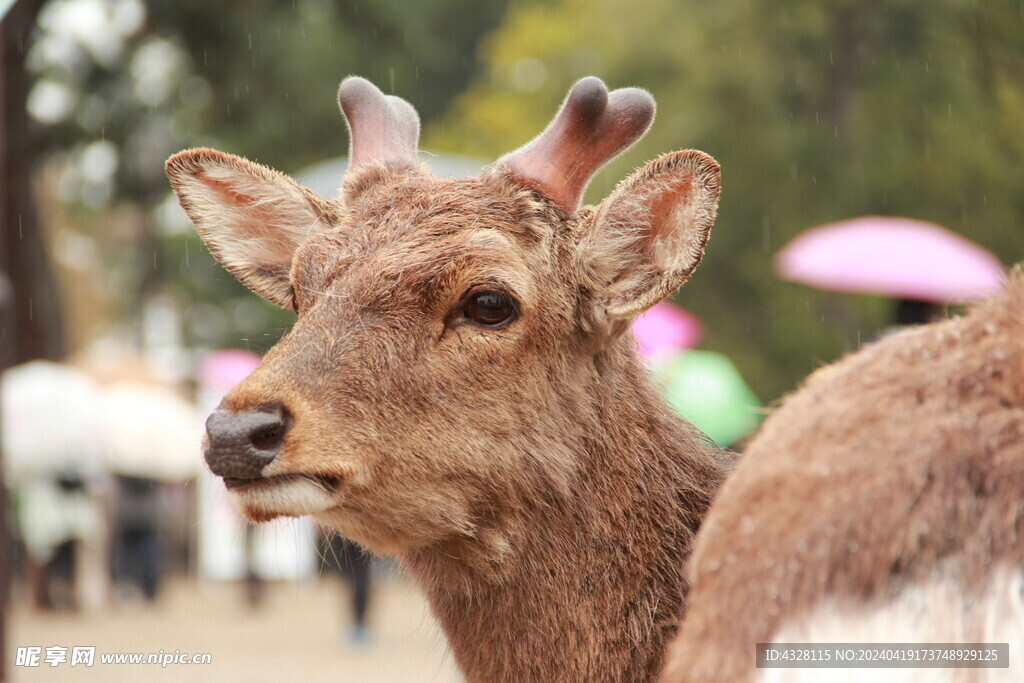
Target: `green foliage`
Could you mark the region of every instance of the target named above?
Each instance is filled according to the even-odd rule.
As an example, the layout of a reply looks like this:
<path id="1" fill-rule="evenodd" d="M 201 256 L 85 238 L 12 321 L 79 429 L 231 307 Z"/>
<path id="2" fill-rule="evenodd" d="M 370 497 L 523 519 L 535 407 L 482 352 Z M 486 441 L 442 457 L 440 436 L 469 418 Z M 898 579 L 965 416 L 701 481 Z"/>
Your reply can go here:
<path id="1" fill-rule="evenodd" d="M 334 95 L 342 78 L 351 74 L 365 76 L 389 92 L 413 101 L 426 122 L 441 112 L 449 100 L 466 86 L 475 66 L 476 41 L 482 33 L 496 26 L 504 11 L 504 2 L 479 4 L 465 0 L 433 0 L 411 3 L 394 0 L 309 0 L 214 3 L 191 0 L 163 0 L 149 3 L 153 24 L 181 39 L 198 73 L 212 84 L 214 93 L 203 133 L 215 135 L 226 148 L 281 168 L 294 169 L 346 151 L 347 140 Z"/>
<path id="2" fill-rule="evenodd" d="M 660 110 L 649 136 L 595 179 L 587 198 L 596 202 L 633 167 L 664 152 L 693 146 L 713 154 L 723 166 L 723 191 L 719 216 L 703 266 L 676 298 L 704 320 L 709 334 L 703 345 L 730 354 L 763 399 L 787 391 L 819 361 L 827 361 L 871 338 L 890 321 L 888 301 L 867 297 L 840 297 L 777 281 L 771 271 L 771 256 L 798 232 L 818 224 L 871 213 L 909 216 L 939 222 L 990 248 L 1008 265 L 1024 257 L 1024 138 L 1020 134 L 1024 111 L 1024 6 L 1015 0 L 915 2 L 911 0 L 842 0 L 833 3 L 781 0 L 651 0 L 640 5 L 622 0 L 522 0 L 512 5 L 505 23 L 484 44 L 485 69 L 474 85 L 454 102 L 446 117 L 428 130 L 427 143 L 442 150 L 493 158 L 530 139 L 544 126 L 572 82 L 585 75 L 600 75 L 611 87 L 642 86 L 653 92 Z"/>

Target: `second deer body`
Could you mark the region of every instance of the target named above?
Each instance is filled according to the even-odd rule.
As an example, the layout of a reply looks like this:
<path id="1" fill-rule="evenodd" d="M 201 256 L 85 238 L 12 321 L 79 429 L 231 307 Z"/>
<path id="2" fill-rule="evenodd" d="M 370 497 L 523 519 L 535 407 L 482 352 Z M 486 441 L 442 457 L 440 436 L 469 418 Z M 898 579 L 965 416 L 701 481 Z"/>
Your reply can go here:
<path id="1" fill-rule="evenodd" d="M 1024 424 L 1024 277 L 1016 276 L 1003 295 L 966 316 L 890 336 L 813 375 L 766 422 L 713 504 L 694 550 L 688 611 L 663 678 L 668 682 L 871 680 L 910 681 L 1024 681 Z M 948 668 L 864 669 L 821 668 L 755 669 L 755 645 L 769 643 L 905 643 L 909 646 L 948 643 L 1009 643 L 1010 668 Z"/>

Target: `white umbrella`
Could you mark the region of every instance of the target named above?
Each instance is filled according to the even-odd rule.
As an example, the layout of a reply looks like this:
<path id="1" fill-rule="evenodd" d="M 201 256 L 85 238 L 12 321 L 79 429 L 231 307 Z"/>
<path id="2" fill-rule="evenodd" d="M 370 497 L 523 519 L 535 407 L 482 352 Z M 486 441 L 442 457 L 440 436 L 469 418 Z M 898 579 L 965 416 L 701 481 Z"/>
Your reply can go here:
<path id="1" fill-rule="evenodd" d="M 199 471 L 201 460 L 202 419 L 195 406 L 171 390 L 160 386 L 135 382 L 117 382 L 102 389 L 102 400 L 105 419 L 102 440 L 102 452 L 108 469 L 112 472 L 128 476 L 143 477 L 171 482 L 182 482 L 193 476 Z"/>
<path id="2" fill-rule="evenodd" d="M 336 196 L 348 166 L 348 158 L 343 156 L 333 158 L 316 164 L 299 171 L 294 177 L 299 184 L 309 188 L 326 198 L 332 198 Z M 487 162 L 479 159 L 457 155 L 432 153 L 420 150 L 419 156 L 430 168 L 433 175 L 437 177 L 450 178 L 470 177 L 478 175 Z"/>
<path id="3" fill-rule="evenodd" d="M 45 361 L 34 361 L 6 370 L 0 379 L 0 393 L 2 397 L 2 425 L 5 472 L 11 482 L 18 482 L 29 476 L 49 473 L 65 469 L 85 469 L 97 463 L 100 443 L 101 404 L 99 387 L 86 375 L 68 366 Z"/>
<path id="4" fill-rule="evenodd" d="M 15 0 L 0 0 L 0 22 L 12 7 L 13 7 Z"/>

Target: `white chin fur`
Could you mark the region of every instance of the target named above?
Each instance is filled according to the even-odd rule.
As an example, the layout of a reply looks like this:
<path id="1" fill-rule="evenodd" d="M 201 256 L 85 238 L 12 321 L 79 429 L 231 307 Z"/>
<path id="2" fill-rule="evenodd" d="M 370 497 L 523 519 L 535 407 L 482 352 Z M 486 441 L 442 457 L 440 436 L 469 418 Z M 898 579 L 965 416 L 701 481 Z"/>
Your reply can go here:
<path id="1" fill-rule="evenodd" d="M 240 491 L 228 490 L 228 497 L 235 509 L 245 516 L 257 518 L 268 518 L 274 516 L 294 516 L 311 515 L 322 512 L 336 505 L 333 495 L 314 482 L 297 479 L 282 482 L 278 484 Z"/>

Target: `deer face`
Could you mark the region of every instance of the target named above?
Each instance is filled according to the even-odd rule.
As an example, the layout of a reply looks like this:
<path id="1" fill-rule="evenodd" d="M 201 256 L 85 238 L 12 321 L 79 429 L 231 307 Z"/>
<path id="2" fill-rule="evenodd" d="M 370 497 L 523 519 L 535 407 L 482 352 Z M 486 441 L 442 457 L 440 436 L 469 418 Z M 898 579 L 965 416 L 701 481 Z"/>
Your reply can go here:
<path id="1" fill-rule="evenodd" d="M 606 91 L 597 79 L 581 80 L 550 127 L 532 144 L 500 160 L 475 180 L 434 179 L 415 160 L 417 122 L 410 106 L 355 78 L 342 85 L 341 102 L 352 136 L 351 166 L 339 201 L 326 201 L 279 174 L 245 160 L 209 150 L 186 151 L 168 160 L 168 174 L 181 202 L 214 255 L 255 293 L 297 312 L 295 327 L 266 355 L 258 369 L 228 395 L 207 423 L 206 461 L 244 514 L 257 522 L 283 515 L 311 514 L 375 551 L 399 553 L 447 538 L 478 536 L 508 506 L 530 505 L 569 492 L 580 457 L 563 438 L 572 431 L 570 403 L 584 399 L 595 362 L 627 328 L 632 318 L 676 288 L 698 264 L 716 207 L 718 178 L 715 162 L 697 151 L 663 156 L 629 178 L 597 208 L 576 209 L 581 193 L 595 168 L 640 136 L 652 119 L 654 105 L 642 91 Z"/>

